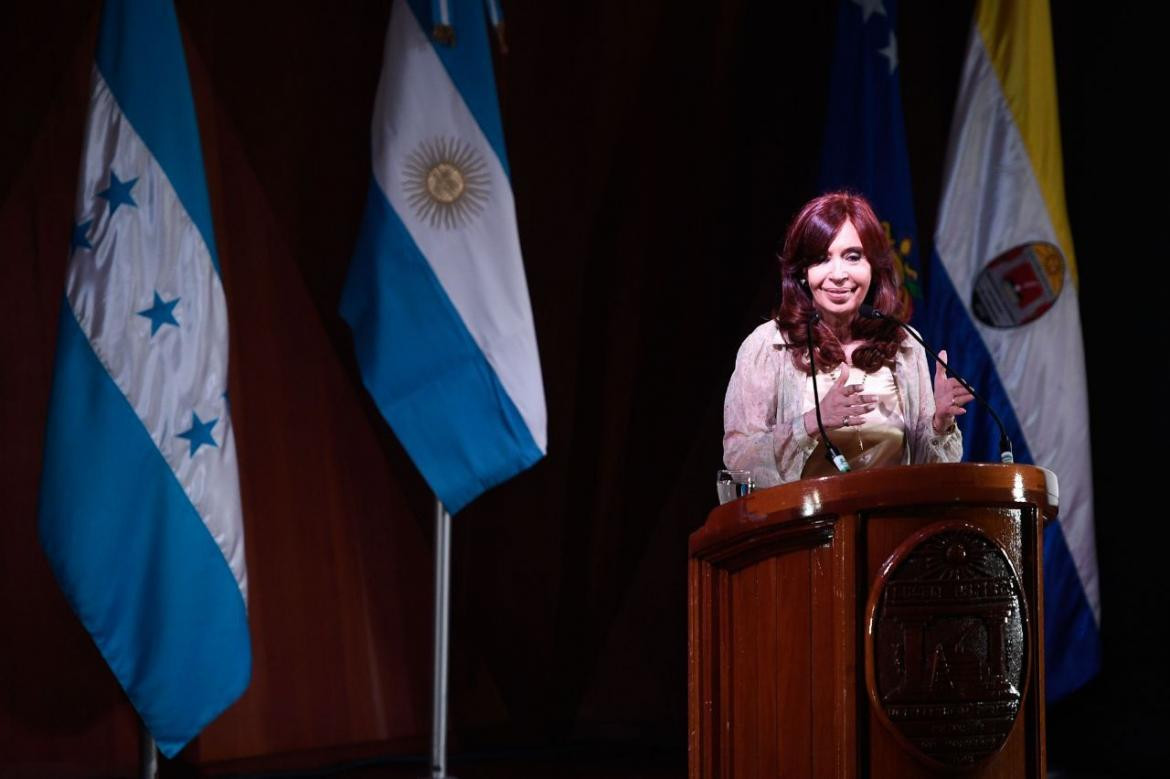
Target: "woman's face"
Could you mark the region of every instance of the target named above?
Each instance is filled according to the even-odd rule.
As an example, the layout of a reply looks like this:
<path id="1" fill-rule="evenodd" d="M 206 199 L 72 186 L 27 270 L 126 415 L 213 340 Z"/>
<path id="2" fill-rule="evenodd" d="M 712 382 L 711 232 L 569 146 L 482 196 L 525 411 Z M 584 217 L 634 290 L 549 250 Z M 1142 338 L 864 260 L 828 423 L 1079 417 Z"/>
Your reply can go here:
<path id="1" fill-rule="evenodd" d="M 868 291 L 871 281 L 871 266 L 864 253 L 859 235 L 851 221 L 846 220 L 829 246 L 824 260 L 807 268 L 807 280 L 814 304 L 824 318 L 831 324 L 846 324 L 854 319 Z"/>

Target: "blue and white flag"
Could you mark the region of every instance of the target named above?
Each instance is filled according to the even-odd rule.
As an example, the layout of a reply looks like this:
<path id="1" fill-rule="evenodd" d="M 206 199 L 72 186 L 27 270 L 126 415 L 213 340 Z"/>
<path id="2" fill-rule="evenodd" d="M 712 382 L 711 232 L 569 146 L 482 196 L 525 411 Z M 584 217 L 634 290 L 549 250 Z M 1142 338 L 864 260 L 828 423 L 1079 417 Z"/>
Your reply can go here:
<path id="1" fill-rule="evenodd" d="M 900 73 L 896 34 L 898 11 L 896 0 L 841 0 L 838 14 L 837 35 L 832 66 L 820 185 L 821 191 L 849 189 L 867 197 L 886 230 L 895 252 L 895 261 L 902 283 L 900 300 L 905 316 L 920 314 L 922 298 L 917 231 L 914 211 L 900 88 Z"/>
<path id="2" fill-rule="evenodd" d="M 177 21 L 171 3 L 154 0 L 105 0 L 96 54 L 47 427 L 39 512 L 40 540 L 62 589 L 164 754 L 172 756 L 243 693 L 250 676 L 251 654 L 246 612 L 246 573 L 236 455 L 227 399 L 228 327 L 193 101 Z"/>
<path id="3" fill-rule="evenodd" d="M 449 5 L 454 45 L 438 44 L 429 39 L 431 4 L 425 0 L 396 0 L 392 8 L 372 126 L 373 172 L 362 227 L 341 302 L 341 313 L 353 330 L 356 353 L 367 390 L 434 492 L 451 512 L 457 512 L 484 491 L 535 464 L 546 452 L 546 412 L 536 339 L 520 249 L 482 0 L 453 0 Z"/>
<path id="4" fill-rule="evenodd" d="M 982 0 L 977 8 L 955 111 L 927 297 L 930 341 L 949 350 L 951 364 L 987 396 L 1009 428 L 1017 461 L 1045 466 L 1057 474 L 1060 491 L 1059 521 L 1047 529 L 1044 546 L 1047 697 L 1056 699 L 1081 686 L 1100 665 L 1098 581 L 1094 537 L 1087 396 L 1073 248 L 1065 206 L 1051 29 L 1047 2 L 1001 3 Z M 969 460 L 998 461 L 998 433 L 991 416 L 972 403 L 960 418 Z"/>

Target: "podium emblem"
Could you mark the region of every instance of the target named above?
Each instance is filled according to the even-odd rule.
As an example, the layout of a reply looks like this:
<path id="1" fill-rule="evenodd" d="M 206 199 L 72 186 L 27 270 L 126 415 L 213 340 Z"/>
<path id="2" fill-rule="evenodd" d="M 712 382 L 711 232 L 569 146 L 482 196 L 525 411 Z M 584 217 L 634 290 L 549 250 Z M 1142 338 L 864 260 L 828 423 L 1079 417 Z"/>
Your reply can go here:
<path id="1" fill-rule="evenodd" d="M 879 718 L 906 748 L 931 766 L 957 768 L 974 766 L 999 751 L 1007 740 L 1020 710 L 1027 677 L 1027 618 L 1021 582 L 1006 552 L 995 540 L 967 523 L 945 522 L 924 529 L 898 548 L 884 564 L 872 588 L 867 606 L 866 667 L 868 693 Z"/>

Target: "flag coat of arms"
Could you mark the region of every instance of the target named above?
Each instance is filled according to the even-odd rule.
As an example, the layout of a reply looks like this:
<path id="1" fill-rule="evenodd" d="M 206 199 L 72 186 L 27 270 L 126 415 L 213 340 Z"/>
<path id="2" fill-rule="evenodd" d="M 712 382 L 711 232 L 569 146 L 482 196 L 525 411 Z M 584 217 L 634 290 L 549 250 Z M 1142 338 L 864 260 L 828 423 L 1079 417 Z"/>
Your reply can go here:
<path id="1" fill-rule="evenodd" d="M 1014 444 L 1017 462 L 1034 463 L 1056 472 L 1060 490 L 1060 519 L 1046 530 L 1044 549 L 1045 625 L 1047 696 L 1056 699 L 1082 685 L 1100 667 L 1100 607 L 1094 537 L 1087 396 L 1073 246 L 1065 205 L 1051 28 L 1047 1 L 1001 3 L 982 0 L 977 7 L 955 110 L 927 297 L 929 313 L 925 326 L 933 343 L 948 348 L 954 368 L 981 390 L 1003 418 Z M 969 460 L 997 461 L 999 433 L 989 414 L 973 404 L 960 420 Z"/>
<path id="2" fill-rule="evenodd" d="M 247 583 L 236 455 L 227 395 L 228 326 L 193 102 L 177 20 L 171 3 L 152 0 L 105 0 L 95 59 L 47 425 L 39 510 L 40 541 L 64 593 L 163 753 L 171 757 L 243 693 L 250 675 L 251 654 L 246 612 Z"/>
<path id="3" fill-rule="evenodd" d="M 355 350 L 366 388 L 437 497 L 454 514 L 484 491 L 536 463 L 546 451 L 546 413 L 536 337 L 521 255 L 482 0 L 456 0 L 448 4 L 455 38 L 452 46 L 431 40 L 431 2 L 396 0 L 392 7 L 371 130 L 373 172 L 360 234 L 341 301 L 341 312 L 353 331 Z"/>

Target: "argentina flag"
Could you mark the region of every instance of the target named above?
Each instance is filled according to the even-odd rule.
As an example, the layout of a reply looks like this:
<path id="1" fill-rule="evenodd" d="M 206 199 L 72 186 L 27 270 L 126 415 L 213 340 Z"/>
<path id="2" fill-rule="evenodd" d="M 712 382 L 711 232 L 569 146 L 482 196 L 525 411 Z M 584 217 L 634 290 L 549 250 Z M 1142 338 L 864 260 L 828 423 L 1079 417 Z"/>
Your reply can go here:
<path id="1" fill-rule="evenodd" d="M 1059 521 L 1047 527 L 1044 546 L 1045 648 L 1048 698 L 1056 699 L 1078 688 L 1098 670 L 1100 607 L 1095 549 L 1087 394 L 1077 289 L 1076 263 L 1065 205 L 1051 27 L 1047 2 L 1001 3 L 982 0 L 977 8 L 954 115 L 927 298 L 930 341 L 949 348 L 955 370 L 983 392 L 1000 414 L 1014 443 L 1016 461 L 1044 466 L 1057 474 L 1060 491 Z M 959 420 L 969 460 L 997 461 L 999 434 L 990 415 L 973 403 Z"/>
<path id="2" fill-rule="evenodd" d="M 452 46 L 433 42 L 426 33 L 435 26 L 427 0 L 396 0 L 392 7 L 371 130 L 373 172 L 360 234 L 341 301 L 341 314 L 350 325 L 365 387 L 436 495 L 453 514 L 488 489 L 536 463 L 546 452 L 546 412 L 536 338 L 521 255 L 482 0 L 455 0 L 448 4 L 455 38 Z"/>
<path id="3" fill-rule="evenodd" d="M 832 64 L 820 184 L 821 191 L 847 189 L 864 195 L 872 204 L 894 247 L 894 259 L 902 284 L 900 303 L 904 317 L 921 314 L 922 295 L 916 222 L 914 212 L 900 86 L 900 73 L 896 33 L 898 12 L 897 0 L 887 0 L 883 3 L 860 3 L 856 0 L 840 0 L 836 40 Z"/>
<path id="4" fill-rule="evenodd" d="M 154 0 L 106 0 L 100 24 L 49 408 L 39 510 L 40 541 L 64 593 L 164 754 L 171 757 L 243 693 L 250 676 L 251 654 L 246 612 L 247 583 L 236 455 L 227 397 L 228 326 L 194 108 L 177 20 L 171 3 Z"/>

